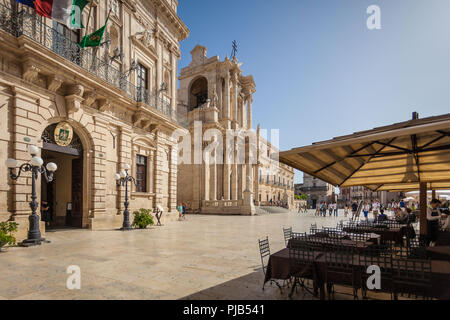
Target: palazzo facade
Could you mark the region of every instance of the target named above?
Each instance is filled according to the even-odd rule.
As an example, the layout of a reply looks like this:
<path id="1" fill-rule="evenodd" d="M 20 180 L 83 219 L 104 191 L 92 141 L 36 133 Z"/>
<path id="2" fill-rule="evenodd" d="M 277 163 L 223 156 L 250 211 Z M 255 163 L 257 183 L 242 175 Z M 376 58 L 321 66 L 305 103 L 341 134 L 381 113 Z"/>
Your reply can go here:
<path id="1" fill-rule="evenodd" d="M 179 42 L 188 37 L 189 31 L 177 14 L 177 0 L 95 0 L 83 11 L 83 22 L 88 30 L 71 30 L 55 21 L 34 14 L 30 8 L 13 1 L 1 1 L 0 9 L 0 221 L 13 220 L 19 223 L 18 241 L 26 238 L 30 208 L 31 174 L 25 173 L 16 181 L 11 180 L 4 161 L 8 158 L 18 159 L 19 163 L 28 162 L 31 158 L 26 149 L 31 145 L 37 145 L 45 162 L 55 162 L 58 166 L 54 181 L 48 184 L 40 177 L 37 183 L 38 202 L 47 202 L 52 212 L 48 227 L 71 227 L 95 229 L 107 229 L 121 227 L 125 188 L 116 186 L 114 176 L 128 164 L 132 167 L 130 174 L 136 178 L 136 184 L 131 186 L 131 211 L 141 208 L 151 209 L 160 204 L 164 209 L 163 220 L 175 217 L 177 198 L 177 142 L 171 137 L 174 130 L 182 129 L 177 116 L 177 65 L 180 57 Z M 81 49 L 77 44 L 85 34 L 92 32 L 104 26 L 109 12 L 111 13 L 102 45 L 96 48 Z M 43 223 L 40 231 L 46 232 Z"/>
<path id="2" fill-rule="evenodd" d="M 192 59 L 190 65 L 182 69 L 179 77 L 180 85 L 178 96 L 180 116 L 189 128 L 192 148 L 201 143 L 202 151 L 199 161 L 195 162 L 197 155 L 193 152 L 186 162 L 181 163 L 178 168 L 178 203 L 185 203 L 192 212 L 207 214 L 238 214 L 251 215 L 255 213 L 255 205 L 268 204 L 270 200 L 282 202 L 292 206 L 294 198 L 294 169 L 280 164 L 272 156 L 279 151 L 262 138 L 259 126 L 254 131 L 252 120 L 252 109 L 253 95 L 256 89 L 253 77 L 243 75 L 237 58 L 221 60 L 218 56 L 208 57 L 206 47 L 198 45 L 191 51 Z M 204 161 L 204 150 L 210 149 L 215 142 L 212 153 L 217 161 L 211 164 Z M 264 180 L 263 176 L 269 176 L 270 180 Z M 243 158 L 238 160 L 240 150 Z M 236 137 L 242 132 L 241 138 Z M 236 161 L 229 161 L 230 157 Z M 236 136 L 229 135 L 233 132 Z M 239 139 L 244 142 L 239 144 Z"/>

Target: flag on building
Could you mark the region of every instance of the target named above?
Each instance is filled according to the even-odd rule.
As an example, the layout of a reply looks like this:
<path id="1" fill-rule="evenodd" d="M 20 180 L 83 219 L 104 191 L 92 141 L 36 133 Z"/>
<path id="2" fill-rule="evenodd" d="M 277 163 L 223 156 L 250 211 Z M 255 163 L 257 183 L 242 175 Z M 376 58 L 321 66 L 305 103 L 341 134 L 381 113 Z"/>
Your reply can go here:
<path id="1" fill-rule="evenodd" d="M 36 0 L 32 1 L 28 0 L 15 0 L 18 2 L 35 8 L 36 13 L 40 15 L 60 22 L 72 29 L 76 29 L 83 28 L 82 21 L 82 13 L 85 6 L 90 2 L 87 0 Z"/>
<path id="2" fill-rule="evenodd" d="M 109 15 L 107 19 L 104 26 L 96 31 L 90 34 L 85 36 L 79 44 L 82 48 L 89 47 L 96 47 L 100 45 L 109 19 Z"/>

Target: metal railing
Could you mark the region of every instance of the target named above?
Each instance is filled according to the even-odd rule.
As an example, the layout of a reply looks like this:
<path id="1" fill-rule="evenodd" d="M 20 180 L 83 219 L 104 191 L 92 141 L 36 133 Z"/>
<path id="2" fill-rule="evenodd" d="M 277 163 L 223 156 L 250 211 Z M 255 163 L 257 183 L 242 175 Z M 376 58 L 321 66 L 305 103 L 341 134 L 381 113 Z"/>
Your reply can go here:
<path id="1" fill-rule="evenodd" d="M 0 4 L 0 29 L 16 37 L 25 36 L 30 39 L 55 53 L 74 64 L 80 67 L 111 85 L 123 91 L 127 97 L 135 101 L 144 103 L 166 115 L 174 119 L 172 112 L 171 104 L 157 95 L 149 94 L 148 90 L 137 87 L 128 80 L 129 74 L 122 72 L 111 65 L 108 61 L 104 61 L 100 59 L 95 55 L 96 49 L 83 49 L 78 44 L 59 32 L 55 29 L 48 26 L 38 17 L 25 11 L 16 12 L 12 9 Z"/>

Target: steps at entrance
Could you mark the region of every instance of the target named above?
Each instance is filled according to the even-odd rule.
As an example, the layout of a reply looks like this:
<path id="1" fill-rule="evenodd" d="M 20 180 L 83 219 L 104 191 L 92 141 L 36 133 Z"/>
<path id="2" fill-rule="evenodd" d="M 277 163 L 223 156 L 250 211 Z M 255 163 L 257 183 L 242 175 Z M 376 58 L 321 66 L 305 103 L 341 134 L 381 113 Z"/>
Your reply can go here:
<path id="1" fill-rule="evenodd" d="M 269 214 L 284 213 L 288 213 L 291 211 L 285 208 L 284 208 L 272 206 L 255 206 L 256 214 Z"/>

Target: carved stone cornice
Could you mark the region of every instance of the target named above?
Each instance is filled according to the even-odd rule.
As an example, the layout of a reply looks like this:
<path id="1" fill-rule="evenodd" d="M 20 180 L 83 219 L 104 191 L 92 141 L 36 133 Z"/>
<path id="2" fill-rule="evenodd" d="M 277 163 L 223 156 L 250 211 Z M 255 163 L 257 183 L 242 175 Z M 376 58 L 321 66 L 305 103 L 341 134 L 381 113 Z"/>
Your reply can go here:
<path id="1" fill-rule="evenodd" d="M 98 103 L 99 111 L 104 112 L 111 110 L 111 103 L 108 99 L 104 98 L 102 98 L 98 100 Z"/>
<path id="2" fill-rule="evenodd" d="M 67 95 L 75 95 L 81 97 L 83 97 L 84 91 L 84 86 L 80 84 L 74 84 L 70 86 L 69 86 L 67 90 Z"/>
<path id="3" fill-rule="evenodd" d="M 81 105 L 84 100 L 83 95 L 84 91 L 84 87 L 80 84 L 75 84 L 71 86 L 70 86 L 67 91 L 68 95 L 65 96 L 67 113 L 77 112 L 81 107 Z"/>
<path id="4" fill-rule="evenodd" d="M 131 36 L 132 43 L 137 47 L 143 51 L 150 56 L 154 57 L 156 59 L 158 58 L 157 51 L 154 45 L 150 43 L 150 41 L 146 38 L 145 34 L 140 37 L 136 35 Z"/>
<path id="5" fill-rule="evenodd" d="M 153 2 L 158 11 L 158 13 L 162 13 L 168 20 L 172 25 L 174 27 L 178 34 L 178 40 L 181 41 L 185 40 L 189 35 L 189 30 L 175 11 L 165 0 L 153 0 Z"/>
<path id="6" fill-rule="evenodd" d="M 23 66 L 23 79 L 26 81 L 31 82 L 35 81 L 38 77 L 39 73 L 41 72 L 40 68 L 35 65 L 34 63 L 30 62 L 25 62 Z"/>
<path id="7" fill-rule="evenodd" d="M 137 10 L 136 5 L 136 1 L 134 0 L 122 0 L 123 5 L 127 8 L 132 12 L 135 13 Z"/>
<path id="8" fill-rule="evenodd" d="M 97 93 L 94 91 L 89 91 L 84 94 L 84 104 L 89 107 L 91 107 L 96 100 L 97 98 Z"/>
<path id="9" fill-rule="evenodd" d="M 47 89 L 53 92 L 55 92 L 60 89 L 62 85 L 64 81 L 65 80 L 61 77 L 56 75 L 48 76 Z"/>

